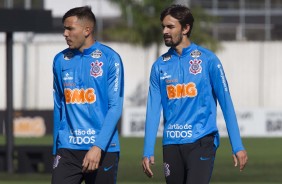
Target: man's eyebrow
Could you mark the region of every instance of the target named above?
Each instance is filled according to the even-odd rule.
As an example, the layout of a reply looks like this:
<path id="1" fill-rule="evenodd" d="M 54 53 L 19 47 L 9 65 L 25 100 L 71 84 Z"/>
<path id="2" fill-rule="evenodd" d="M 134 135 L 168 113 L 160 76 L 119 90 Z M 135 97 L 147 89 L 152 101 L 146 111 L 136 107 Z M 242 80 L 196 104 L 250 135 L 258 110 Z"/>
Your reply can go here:
<path id="1" fill-rule="evenodd" d="M 164 27 L 173 27 L 176 26 L 172 24 L 168 24 L 166 25 L 162 24 L 161 26 Z"/>
<path id="2" fill-rule="evenodd" d="M 73 27 L 69 26 L 63 26 L 64 29 L 67 29 L 69 30 Z"/>

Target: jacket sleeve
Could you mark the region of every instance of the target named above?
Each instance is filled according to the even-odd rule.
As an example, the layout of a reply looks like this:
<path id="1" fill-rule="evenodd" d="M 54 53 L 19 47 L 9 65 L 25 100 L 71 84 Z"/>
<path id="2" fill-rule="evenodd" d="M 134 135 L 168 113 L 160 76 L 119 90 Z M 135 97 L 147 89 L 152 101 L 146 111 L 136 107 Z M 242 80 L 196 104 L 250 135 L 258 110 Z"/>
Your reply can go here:
<path id="1" fill-rule="evenodd" d="M 120 118 L 122 113 L 124 94 L 124 76 L 123 65 L 121 59 L 118 54 L 113 54 L 110 60 L 108 79 L 108 111 L 104 120 L 104 122 L 101 130 L 94 144 L 96 146 L 97 146 L 103 150 L 107 150 L 106 149 L 109 144 L 111 139 L 114 134 L 118 121 Z"/>
<path id="2" fill-rule="evenodd" d="M 154 150 L 156 139 L 158 129 L 160 121 L 161 105 L 161 93 L 160 89 L 159 78 L 156 65 L 153 65 L 150 76 L 150 83 L 147 101 L 146 119 L 145 126 L 144 148 L 143 158 L 144 157 L 149 157 L 154 155 Z"/>
<path id="3" fill-rule="evenodd" d="M 62 86 L 60 72 L 61 72 L 60 69 L 59 61 L 55 61 L 57 60 L 55 57 L 53 64 L 53 98 L 54 102 L 53 119 L 53 152 L 52 150 L 53 155 L 55 155 L 57 151 L 57 141 L 58 133 L 60 125 L 62 110 L 62 103 L 61 103 L 63 96 Z"/>
<path id="4" fill-rule="evenodd" d="M 233 153 L 237 153 L 239 151 L 244 150 L 244 148 L 241 139 L 239 129 L 235 112 L 228 85 L 224 71 L 224 70 L 220 61 L 213 53 L 210 58 L 210 70 L 209 72 L 212 83 L 213 92 L 214 92 L 222 110 L 226 125 Z"/>

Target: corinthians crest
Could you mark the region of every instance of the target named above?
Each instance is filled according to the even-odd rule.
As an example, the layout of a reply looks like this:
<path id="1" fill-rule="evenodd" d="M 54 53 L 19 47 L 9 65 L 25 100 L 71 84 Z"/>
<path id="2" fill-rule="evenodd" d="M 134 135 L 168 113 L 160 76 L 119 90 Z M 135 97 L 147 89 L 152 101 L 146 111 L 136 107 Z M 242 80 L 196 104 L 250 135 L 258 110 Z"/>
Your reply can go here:
<path id="1" fill-rule="evenodd" d="M 202 69 L 201 65 L 200 65 L 202 61 L 197 59 L 193 59 L 195 60 L 190 60 L 190 68 L 189 69 L 190 73 L 194 74 L 195 75 L 199 73 L 201 73 Z"/>
<path id="2" fill-rule="evenodd" d="M 90 75 L 96 78 L 99 76 L 102 76 L 103 72 L 102 68 L 103 62 L 99 62 L 97 59 L 96 61 L 91 63 Z"/>

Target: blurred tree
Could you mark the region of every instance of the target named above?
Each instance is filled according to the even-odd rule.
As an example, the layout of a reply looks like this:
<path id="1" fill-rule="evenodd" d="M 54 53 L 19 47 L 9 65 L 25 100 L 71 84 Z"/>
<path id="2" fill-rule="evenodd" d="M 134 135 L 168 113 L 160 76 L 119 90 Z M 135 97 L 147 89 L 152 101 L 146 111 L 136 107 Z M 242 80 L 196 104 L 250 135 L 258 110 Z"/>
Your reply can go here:
<path id="1" fill-rule="evenodd" d="M 192 7 L 191 10 L 193 14 L 194 20 L 193 31 L 192 29 L 191 37 L 190 39 L 194 42 L 198 44 L 208 48 L 215 52 L 216 51 L 221 48 L 219 42 L 214 38 L 213 37 L 211 32 L 212 30 L 212 26 L 217 22 L 218 18 L 210 15 L 205 12 L 202 8 L 197 6 L 198 7 Z"/>
<path id="2" fill-rule="evenodd" d="M 109 0 L 119 6 L 121 10 L 122 15 L 121 19 L 117 22 L 111 27 L 103 31 L 103 38 L 113 41 L 122 42 L 127 42 L 136 45 L 140 45 L 145 48 L 147 48 L 152 45 L 156 45 L 156 58 L 158 58 L 160 54 L 159 52 L 161 44 L 163 43 L 162 30 L 160 19 L 160 15 L 163 10 L 170 5 L 174 3 L 174 0 Z M 208 31 L 211 27 L 215 20 L 212 16 L 206 14 L 201 8 L 197 7 L 191 8 L 195 20 L 191 36 L 191 40 L 196 43 L 204 46 L 209 48 L 214 51 L 218 48 L 218 44 L 216 40 L 212 38 L 211 34 Z M 131 105 L 136 106 L 145 106 L 146 102 L 148 81 L 145 78 L 144 81 L 139 81 L 136 90 L 129 98 Z M 144 64 L 148 65 L 147 60 Z M 149 76 L 146 73 L 145 76 Z"/>
<path id="3" fill-rule="evenodd" d="M 163 40 L 161 30 L 160 14 L 165 8 L 174 3 L 174 0 L 161 0 L 163 1 L 155 0 L 109 0 L 116 4 L 120 7 L 122 14 L 122 18 L 118 24 L 114 27 L 104 30 L 103 36 L 113 41 L 126 42 L 142 46 L 146 48 L 156 43 L 157 49 L 156 58 L 159 57 L 159 48 Z M 214 51 L 216 51 L 219 47 L 218 42 L 213 38 L 209 32 L 212 25 L 216 20 L 215 18 L 205 13 L 204 10 L 199 7 L 192 7 L 191 9 L 195 20 L 191 36 L 191 40 L 196 43 L 204 46 Z"/>

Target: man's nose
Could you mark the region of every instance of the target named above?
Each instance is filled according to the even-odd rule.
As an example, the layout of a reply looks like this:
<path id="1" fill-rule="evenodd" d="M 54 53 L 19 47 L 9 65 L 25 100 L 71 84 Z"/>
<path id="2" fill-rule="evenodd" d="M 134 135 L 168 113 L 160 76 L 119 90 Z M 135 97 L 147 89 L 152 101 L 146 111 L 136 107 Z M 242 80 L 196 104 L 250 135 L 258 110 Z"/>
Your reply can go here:
<path id="1" fill-rule="evenodd" d="M 164 27 L 163 30 L 163 34 L 167 34 L 169 30 L 167 29 L 169 28 Z"/>
<path id="2" fill-rule="evenodd" d="M 65 37 L 69 36 L 68 35 L 68 30 L 64 30 L 63 35 Z"/>

